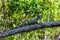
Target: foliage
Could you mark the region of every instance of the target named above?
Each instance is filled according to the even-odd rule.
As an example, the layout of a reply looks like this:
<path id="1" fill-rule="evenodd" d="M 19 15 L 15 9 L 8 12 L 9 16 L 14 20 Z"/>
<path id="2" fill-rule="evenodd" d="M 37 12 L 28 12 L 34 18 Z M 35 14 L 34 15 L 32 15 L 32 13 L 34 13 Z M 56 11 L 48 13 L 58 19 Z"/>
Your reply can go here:
<path id="1" fill-rule="evenodd" d="M 39 16 L 41 13 L 43 16 L 43 20 L 42 18 L 41 22 L 45 22 L 48 21 L 49 18 L 49 22 L 50 21 L 60 20 L 60 1 L 58 0 L 7 0 L 7 4 L 6 2 L 7 6 L 6 8 L 9 9 L 6 11 L 8 11 L 5 16 L 7 17 L 5 18 L 11 20 L 15 21 L 15 23 L 7 22 L 6 25 L 6 27 L 7 29 L 12 28 L 16 26 L 20 26 L 16 24 L 16 22 L 20 22 L 24 22 L 30 19 L 35 18 Z M 29 32 L 27 33 L 17 34 L 4 38 L 0 39 L 1 40 L 5 40 L 3 39 L 10 40 L 20 40 L 18 39 L 23 40 L 37 40 L 44 39 L 44 34 L 47 33 L 45 34 L 50 35 L 51 38 L 49 39 L 53 40 L 53 37 L 58 34 L 59 34 L 60 31 L 59 30 L 60 28 L 47 28 L 49 29 L 44 28 L 46 29 L 42 29 L 35 31 Z M 51 16 L 48 18 L 49 14 Z"/>

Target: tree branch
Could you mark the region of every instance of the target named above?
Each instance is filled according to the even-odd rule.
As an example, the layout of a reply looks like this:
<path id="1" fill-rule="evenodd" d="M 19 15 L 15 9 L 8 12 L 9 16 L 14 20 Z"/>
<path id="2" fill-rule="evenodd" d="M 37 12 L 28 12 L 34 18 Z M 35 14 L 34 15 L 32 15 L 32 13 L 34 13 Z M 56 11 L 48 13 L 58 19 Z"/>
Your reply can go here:
<path id="1" fill-rule="evenodd" d="M 25 32 L 27 32 L 40 29 L 45 28 L 56 27 L 60 26 L 60 21 L 56 21 L 52 22 L 48 22 L 40 23 L 41 24 L 37 23 L 33 24 L 21 27 L 10 29 L 0 33 L 0 38 L 3 37 L 4 37 L 15 34 Z"/>

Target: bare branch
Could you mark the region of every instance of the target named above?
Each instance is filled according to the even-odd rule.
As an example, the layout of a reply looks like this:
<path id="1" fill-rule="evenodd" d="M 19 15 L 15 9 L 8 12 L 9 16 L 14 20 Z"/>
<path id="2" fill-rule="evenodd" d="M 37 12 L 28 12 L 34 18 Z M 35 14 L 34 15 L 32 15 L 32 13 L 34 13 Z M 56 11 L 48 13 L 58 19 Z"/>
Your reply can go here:
<path id="1" fill-rule="evenodd" d="M 0 38 L 3 37 L 4 37 L 15 34 L 25 32 L 27 32 L 40 29 L 45 28 L 56 27 L 60 26 L 60 21 L 56 21 L 52 22 L 45 22 L 41 24 L 37 23 L 32 25 L 29 25 L 21 27 L 15 28 L 8 30 L 5 31 L 0 33 Z"/>

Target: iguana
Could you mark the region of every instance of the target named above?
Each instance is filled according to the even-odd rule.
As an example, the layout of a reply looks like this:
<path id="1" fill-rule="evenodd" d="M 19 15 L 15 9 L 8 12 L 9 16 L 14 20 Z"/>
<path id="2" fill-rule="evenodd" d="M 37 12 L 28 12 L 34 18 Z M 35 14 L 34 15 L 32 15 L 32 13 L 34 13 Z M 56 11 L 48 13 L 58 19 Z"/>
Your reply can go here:
<path id="1" fill-rule="evenodd" d="M 38 17 L 31 20 L 25 21 L 27 22 L 17 23 L 21 25 L 19 26 L 24 26 L 33 24 L 37 23 L 37 21 L 42 19 L 43 16 L 42 15 L 38 16 Z"/>

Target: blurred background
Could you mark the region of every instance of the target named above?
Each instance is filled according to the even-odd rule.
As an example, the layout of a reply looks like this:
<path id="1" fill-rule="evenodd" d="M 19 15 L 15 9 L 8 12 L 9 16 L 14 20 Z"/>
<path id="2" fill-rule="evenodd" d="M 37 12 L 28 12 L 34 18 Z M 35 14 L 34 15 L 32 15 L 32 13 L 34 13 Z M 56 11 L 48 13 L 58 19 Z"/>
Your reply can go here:
<path id="1" fill-rule="evenodd" d="M 40 21 L 39 19 L 39 22 L 45 22 L 49 21 L 47 22 L 51 21 L 60 20 L 60 0 L 0 0 L 0 32 L 2 32 L 2 31 L 10 29 L 15 27 L 19 27 L 18 21 L 19 22 L 24 22 L 33 18 L 35 18 L 39 16 L 39 15 L 43 15 L 43 17 Z M 60 34 L 60 27 L 56 27 L 52 28 L 47 28 L 41 29 L 34 31 L 28 32 L 20 33 L 6 37 L 2 38 L 0 38 L 0 40 L 56 40 L 56 39 Z M 58 40 L 58 39 L 57 38 L 57 40 Z"/>

